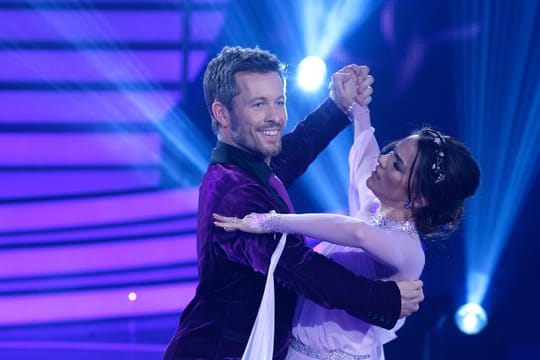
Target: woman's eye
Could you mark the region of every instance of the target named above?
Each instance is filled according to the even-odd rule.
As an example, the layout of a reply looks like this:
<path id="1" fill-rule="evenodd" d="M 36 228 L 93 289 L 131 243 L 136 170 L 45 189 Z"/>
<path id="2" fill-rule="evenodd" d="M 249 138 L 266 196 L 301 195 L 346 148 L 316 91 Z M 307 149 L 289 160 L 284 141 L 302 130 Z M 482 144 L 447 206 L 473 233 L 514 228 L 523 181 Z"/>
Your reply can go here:
<path id="1" fill-rule="evenodd" d="M 393 165 L 396 170 L 401 171 L 399 167 L 397 162 L 394 162 Z"/>

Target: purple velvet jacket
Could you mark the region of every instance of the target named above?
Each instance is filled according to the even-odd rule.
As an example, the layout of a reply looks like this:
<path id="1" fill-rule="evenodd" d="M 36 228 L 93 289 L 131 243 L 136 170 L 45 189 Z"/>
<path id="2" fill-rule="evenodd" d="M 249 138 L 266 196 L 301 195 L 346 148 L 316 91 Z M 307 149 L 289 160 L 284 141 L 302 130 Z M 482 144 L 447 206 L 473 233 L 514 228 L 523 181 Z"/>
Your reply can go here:
<path id="1" fill-rule="evenodd" d="M 301 175 L 315 158 L 341 130 L 349 124 L 348 119 L 331 100 L 327 100 L 296 127 L 293 132 L 283 137 L 283 151 L 273 159 L 270 167 L 259 157 L 218 141 L 212 160 L 200 186 L 198 217 L 198 248 L 199 282 L 195 296 L 182 314 L 179 326 L 165 353 L 164 359 L 233 359 L 242 357 L 261 300 L 270 259 L 279 239 L 272 234 L 259 235 L 236 232 L 226 232 L 213 225 L 212 213 L 241 217 L 252 212 L 287 211 L 287 207 L 267 181 L 273 170 L 287 187 Z M 286 355 L 297 296 L 302 295 L 325 307 L 342 309 L 370 323 L 390 329 L 398 319 L 400 311 L 400 293 L 395 283 L 368 280 L 355 275 L 341 266 L 312 251 L 301 236 L 290 235 L 275 272 L 276 312 L 274 354 L 275 359 L 283 359 Z"/>

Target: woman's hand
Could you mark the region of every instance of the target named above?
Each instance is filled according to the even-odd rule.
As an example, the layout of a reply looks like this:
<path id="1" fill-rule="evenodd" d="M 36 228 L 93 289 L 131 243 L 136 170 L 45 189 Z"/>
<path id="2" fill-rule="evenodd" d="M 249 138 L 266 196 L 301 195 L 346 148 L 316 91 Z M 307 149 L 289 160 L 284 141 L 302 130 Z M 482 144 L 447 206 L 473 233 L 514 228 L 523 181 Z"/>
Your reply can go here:
<path id="1" fill-rule="evenodd" d="M 235 217 L 228 217 L 213 213 L 215 225 L 222 228 L 226 231 L 234 231 L 238 230 L 251 233 L 258 234 L 270 233 L 274 231 L 271 227 L 271 218 L 275 215 L 278 215 L 273 211 L 267 214 L 253 213 L 246 215 L 242 220 Z"/>

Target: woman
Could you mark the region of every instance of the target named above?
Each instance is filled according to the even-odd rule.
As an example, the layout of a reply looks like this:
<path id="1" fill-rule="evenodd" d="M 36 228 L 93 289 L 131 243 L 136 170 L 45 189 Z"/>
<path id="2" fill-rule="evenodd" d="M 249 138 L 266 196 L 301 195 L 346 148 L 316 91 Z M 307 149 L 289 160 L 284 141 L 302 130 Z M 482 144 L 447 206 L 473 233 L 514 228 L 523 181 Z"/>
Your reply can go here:
<path id="1" fill-rule="evenodd" d="M 355 217 L 332 214 L 249 214 L 241 220 L 215 215 L 215 224 L 229 231 L 238 230 L 257 233 L 297 233 L 325 240 L 315 250 L 339 263 L 357 274 L 379 279 L 406 280 L 419 279 L 425 260 L 419 233 L 429 236 L 451 231 L 457 226 L 462 216 L 464 199 L 474 194 L 478 186 L 480 172 L 477 164 L 463 144 L 432 129 L 425 128 L 404 139 L 392 143 L 381 155 L 371 127 L 368 108 L 364 106 L 354 105 L 353 112 L 355 139 L 349 155 L 350 175 L 349 200 L 350 213 Z M 401 324 L 391 331 L 375 327 L 349 315 L 341 310 L 324 308 L 307 299 L 301 299 L 298 305 L 288 359 L 384 359 L 383 344 L 395 338 L 394 332 Z"/>

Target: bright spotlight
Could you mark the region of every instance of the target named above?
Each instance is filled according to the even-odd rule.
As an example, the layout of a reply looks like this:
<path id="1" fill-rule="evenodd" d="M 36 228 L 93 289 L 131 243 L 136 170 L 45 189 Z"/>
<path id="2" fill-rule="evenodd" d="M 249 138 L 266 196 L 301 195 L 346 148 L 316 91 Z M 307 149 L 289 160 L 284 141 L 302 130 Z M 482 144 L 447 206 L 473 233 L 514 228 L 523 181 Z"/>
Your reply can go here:
<path id="1" fill-rule="evenodd" d="M 326 65 L 323 60 L 318 57 L 314 56 L 308 56 L 301 61 L 298 66 L 297 79 L 298 83 L 304 90 L 309 91 L 313 91 L 318 89 L 321 85 L 325 79 L 327 70 Z"/>
<path id="2" fill-rule="evenodd" d="M 487 324 L 487 315 L 483 308 L 479 304 L 469 303 L 464 305 L 459 308 L 455 315 L 455 321 L 457 326 L 460 330 L 466 334 L 471 335 L 477 334 L 483 330 Z"/>

